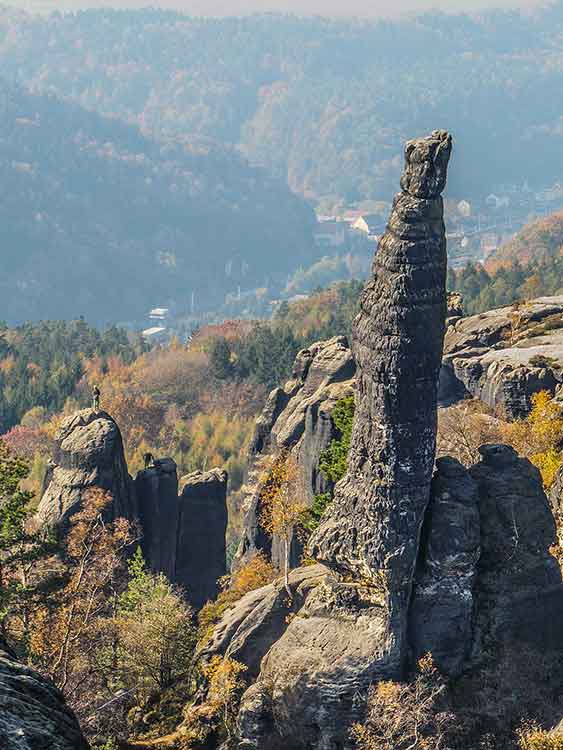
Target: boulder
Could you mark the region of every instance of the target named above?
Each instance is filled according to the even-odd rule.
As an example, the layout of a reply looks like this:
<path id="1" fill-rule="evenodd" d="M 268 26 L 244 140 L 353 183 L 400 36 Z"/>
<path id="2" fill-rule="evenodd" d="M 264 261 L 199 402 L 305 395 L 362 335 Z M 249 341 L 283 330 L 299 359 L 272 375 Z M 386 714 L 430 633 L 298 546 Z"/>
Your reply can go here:
<path id="1" fill-rule="evenodd" d="M 291 617 L 282 635 L 272 646 L 262 661 L 259 679 L 242 697 L 239 715 L 240 748 L 259 750 L 266 747 L 300 749 L 336 750 L 351 747 L 349 732 L 351 723 L 362 718 L 363 698 L 371 684 L 381 678 L 389 678 L 392 668 L 387 657 L 392 651 L 385 606 L 359 585 L 340 582 L 337 576 L 328 576 L 310 591 L 302 607 Z"/>
<path id="2" fill-rule="evenodd" d="M 113 499 L 109 513 L 112 518 L 123 517 L 133 521 L 137 516 L 137 506 L 134 491 L 125 460 L 121 434 L 118 426 L 111 416 L 105 412 L 85 409 L 64 420 L 55 438 L 53 456 L 47 468 L 41 500 L 38 507 L 37 518 L 40 523 L 55 526 L 64 525 L 73 514 L 80 510 L 87 492 L 93 489 L 100 489 L 109 493 Z"/>
<path id="3" fill-rule="evenodd" d="M 395 197 L 389 224 L 373 260 L 373 275 L 361 295 L 360 310 L 353 327 L 352 348 L 357 367 L 356 410 L 347 473 L 336 487 L 335 498 L 309 545 L 311 557 L 353 578 L 366 578 L 386 591 L 386 605 L 397 676 L 401 674 L 408 654 L 406 633 L 408 612 L 421 528 L 429 498 L 435 456 L 437 421 L 437 390 L 446 318 L 446 244 L 442 197 L 451 149 L 451 138 L 445 131 L 436 131 L 427 137 L 406 143 L 405 167 L 401 180 L 402 192 Z"/>
<path id="4" fill-rule="evenodd" d="M 7 653 L 0 649 L 0 747 L 4 750 L 88 750 L 89 746 L 72 711 L 68 708 L 60 691 L 47 679 L 32 669 L 17 662 Z"/>
<path id="5" fill-rule="evenodd" d="M 290 599 L 281 579 L 246 595 L 228 610 L 214 630 L 213 636 L 203 655 L 206 659 L 216 655 L 227 656 L 243 663 L 247 666 L 246 678 L 254 679 L 258 676 L 262 660 L 270 648 L 283 634 L 292 616 L 300 610 L 309 592 L 321 583 L 330 572 L 322 565 L 311 565 L 291 571 L 289 581 L 292 598 Z"/>
<path id="6" fill-rule="evenodd" d="M 445 405 L 468 396 L 478 398 L 510 419 L 525 418 L 531 407 L 531 396 L 541 390 L 558 391 L 563 381 L 563 296 L 539 298 L 524 304 L 518 304 L 457 320 L 449 326 L 445 336 L 443 365 L 440 380 L 439 401 Z"/>

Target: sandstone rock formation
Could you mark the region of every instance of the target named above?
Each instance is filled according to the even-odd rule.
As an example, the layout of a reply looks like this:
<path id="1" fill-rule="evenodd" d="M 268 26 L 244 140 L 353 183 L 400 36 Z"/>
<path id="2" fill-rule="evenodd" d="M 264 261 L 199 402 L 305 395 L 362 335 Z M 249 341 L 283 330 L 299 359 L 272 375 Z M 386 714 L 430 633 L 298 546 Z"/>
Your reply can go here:
<path id="1" fill-rule="evenodd" d="M 347 476 L 337 485 L 334 503 L 310 542 L 309 551 L 324 564 L 292 571 L 290 583 L 293 596 L 288 598 L 279 583 L 248 594 L 222 617 L 206 655 L 225 654 L 246 663 L 251 683 L 241 699 L 238 721 L 239 750 L 350 750 L 349 724 L 360 718 L 367 688 L 379 679 L 405 678 L 406 668 L 429 650 L 441 671 L 453 677 L 504 647 L 509 652 L 528 644 L 539 649 L 563 646 L 559 625 L 563 611 L 563 585 L 558 564 L 549 552 L 556 531 L 538 470 L 504 445 L 481 446 L 482 461 L 468 470 L 452 458 L 439 458 L 433 479 L 438 380 L 446 305 L 444 284 L 445 252 L 440 192 L 443 187 L 450 148 L 449 136 L 441 132 L 407 145 L 405 172 L 387 231 L 374 262 L 375 278 L 367 284 L 351 344 L 357 361 L 356 412 Z M 272 395 L 257 437 L 258 450 L 265 451 L 276 424 L 292 425 L 284 416 L 289 400 L 285 389 Z"/>
<path id="2" fill-rule="evenodd" d="M 451 677 L 502 648 L 521 650 L 526 645 L 538 649 L 561 648 L 563 639 L 558 625 L 563 615 L 563 587 L 559 567 L 548 551 L 554 539 L 554 526 L 538 472 L 527 459 L 519 459 L 510 447 L 499 445 L 482 446 L 482 461 L 468 470 L 452 458 L 439 459 L 418 549 L 418 562 L 408 614 L 408 645 L 412 662 L 430 650 L 438 667 Z M 242 699 L 239 715 L 240 750 L 263 747 L 324 750 L 350 749 L 348 730 L 350 723 L 361 718 L 362 698 L 370 684 L 390 676 L 388 655 L 395 645 L 389 626 L 385 596 L 368 582 L 346 579 L 322 565 L 293 570 L 290 579 L 293 599 L 289 602 L 280 581 L 246 595 L 227 613 L 217 627 L 206 655 L 225 654 L 246 664 L 251 684 Z"/>
<path id="3" fill-rule="evenodd" d="M 226 534 L 228 519 L 226 496 L 227 490 L 227 473 L 219 468 L 206 472 L 197 471 L 183 479 L 183 487 L 179 500 L 180 513 L 178 526 L 175 580 L 186 587 L 189 599 L 197 610 L 208 601 L 216 598 L 219 592 L 217 580 L 227 573 L 226 562 Z"/>
<path id="4" fill-rule="evenodd" d="M 173 582 L 184 588 L 192 605 L 198 608 L 217 594 L 217 579 L 226 573 L 225 535 L 227 522 L 227 507 L 226 502 L 227 474 L 218 469 L 205 473 L 198 472 L 185 478 L 183 492 L 178 496 L 178 478 L 173 459 L 161 459 L 152 467 L 139 473 L 134 483 L 128 473 L 119 427 L 109 414 L 88 409 L 78 412 L 64 421 L 55 440 L 53 459 L 49 465 L 37 514 L 38 523 L 63 527 L 71 516 L 81 508 L 89 490 L 98 488 L 107 491 L 113 499 L 107 514 L 112 518 L 122 517 L 139 524 L 143 553 L 150 569 L 164 574 Z"/>
<path id="5" fill-rule="evenodd" d="M 141 545 L 144 559 L 151 570 L 163 573 L 171 581 L 175 581 L 175 574 L 179 517 L 178 480 L 176 464 L 171 458 L 159 459 L 154 466 L 138 473 L 135 480 L 135 489 L 138 500 L 140 525 L 142 530 Z"/>
<path id="6" fill-rule="evenodd" d="M 560 568 L 550 549 L 556 539 L 555 524 L 542 485 L 539 471 L 527 459 L 519 458 L 510 446 L 490 445 L 481 447 L 482 461 L 470 469 L 471 476 L 478 486 L 481 533 L 481 552 L 478 575 L 478 597 L 475 621 L 478 632 L 475 639 L 486 644 L 492 641 L 508 643 L 517 648 L 525 643 L 537 646 L 541 651 L 562 647 L 563 641 L 559 624 L 563 615 L 563 588 Z"/>
<path id="7" fill-rule="evenodd" d="M 289 577 L 293 598 L 290 602 L 281 580 L 275 582 L 247 594 L 228 611 L 214 630 L 213 637 L 203 654 L 228 656 L 247 665 L 247 677 L 254 680 L 259 674 L 261 661 L 273 644 L 283 635 L 292 614 L 300 611 L 309 592 L 320 584 L 330 571 L 322 565 L 313 565 L 300 568 L 291 572 Z"/>
<path id="8" fill-rule="evenodd" d="M 299 481 L 305 500 L 312 504 L 314 495 L 331 489 L 331 483 L 318 471 L 319 457 L 337 435 L 331 416 L 332 410 L 338 401 L 353 394 L 355 366 L 346 338 L 336 337 L 326 341 L 318 342 L 297 354 L 291 378 L 284 387 L 273 390 L 257 422 L 254 436 L 250 446 L 250 462 L 249 478 L 256 480 L 256 469 L 262 457 L 283 449 L 290 450 L 296 461 L 299 471 Z M 260 483 L 249 481 L 251 488 L 244 501 L 244 532 L 236 559 L 241 560 L 258 550 L 265 551 L 277 565 L 281 559 L 276 539 L 272 542 L 264 533 L 259 524 L 260 510 Z M 292 565 L 299 564 L 302 548 L 298 540 L 293 539 L 291 559 Z"/>
<path id="9" fill-rule="evenodd" d="M 331 567 L 358 578 L 363 576 L 382 588 L 388 619 L 388 639 L 393 648 L 389 658 L 398 674 L 407 656 L 407 616 L 421 527 L 429 497 L 434 462 L 437 421 L 437 392 L 446 314 L 446 244 L 441 193 L 444 187 L 452 140 L 444 131 L 435 131 L 430 137 L 408 142 L 405 149 L 405 168 L 401 181 L 402 192 L 395 197 L 389 224 L 374 259 L 373 274 L 361 297 L 360 312 L 354 323 L 352 348 L 358 369 L 355 419 L 347 474 L 337 487 L 333 505 L 310 543 L 311 556 Z"/>
<path id="10" fill-rule="evenodd" d="M 207 600 L 216 598 L 218 592 L 217 580 L 226 573 L 226 547 L 227 507 L 226 503 L 227 473 L 218 469 L 204 473 L 197 472 L 185 478 L 182 493 L 178 496 L 178 480 L 175 462 L 169 458 L 156 461 L 154 466 L 138 473 L 135 484 L 139 505 L 139 516 L 143 534 L 141 542 L 143 554 L 151 570 L 164 573 L 170 581 L 182 587 L 194 608 L 199 609 Z"/>
<path id="11" fill-rule="evenodd" d="M 525 304 L 515 305 L 457 320 L 446 332 L 439 395 L 441 403 L 448 404 L 469 395 L 478 398 L 491 407 L 502 411 L 508 419 L 522 418 L 529 412 L 531 395 L 544 389 L 553 393 L 558 390 L 563 382 L 563 296 L 537 298 Z"/>
<path id="12" fill-rule="evenodd" d="M 37 515 L 39 522 L 54 525 L 64 524 L 72 514 L 80 509 L 87 491 L 94 488 L 100 488 L 110 493 L 113 499 L 111 512 L 113 517 L 123 517 L 133 520 L 137 515 L 135 496 L 125 460 L 121 435 L 118 425 L 108 413 L 86 409 L 78 412 L 64 421 L 55 439 L 53 458 L 48 467 Z"/>
<path id="13" fill-rule="evenodd" d="M 431 652 L 437 667 L 451 675 L 459 675 L 471 652 L 473 638 L 474 592 L 481 542 L 478 487 L 463 465 L 453 458 L 438 458 L 436 474 L 433 479 L 431 497 L 423 527 L 417 570 L 409 614 L 409 637 L 414 661 Z"/>
<path id="14" fill-rule="evenodd" d="M 62 694 L 46 679 L 33 670 L 16 662 L 0 647 L 0 748 L 7 750 L 88 750 L 88 744 L 84 738 L 74 714 L 66 705 Z"/>

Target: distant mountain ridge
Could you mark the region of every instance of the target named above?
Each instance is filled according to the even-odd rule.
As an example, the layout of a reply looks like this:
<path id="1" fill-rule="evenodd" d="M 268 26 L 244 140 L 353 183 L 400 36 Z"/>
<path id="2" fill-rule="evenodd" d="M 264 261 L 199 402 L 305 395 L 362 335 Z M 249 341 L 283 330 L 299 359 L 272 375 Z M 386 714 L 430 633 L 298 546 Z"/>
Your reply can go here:
<path id="1" fill-rule="evenodd" d="M 515 262 L 525 265 L 532 263 L 545 263 L 563 256 L 563 210 L 528 223 L 517 235 L 514 239 L 496 250 L 487 260 L 487 267 L 492 269 Z"/>
<path id="2" fill-rule="evenodd" d="M 0 81 L 0 216 L 3 271 L 0 286 L 2 302 L 0 317 L 12 322 L 42 318 L 75 318 L 83 313 L 91 322 L 128 321 L 142 317 L 152 306 L 174 302 L 186 312 L 193 301 L 198 311 L 223 303 L 226 293 L 284 280 L 303 258 L 315 259 L 312 235 L 315 215 L 302 199 L 291 194 L 284 184 L 247 165 L 234 151 L 216 146 L 204 149 L 150 141 L 133 127 L 115 118 L 109 119 L 49 96 L 38 96 Z"/>
<path id="3" fill-rule="evenodd" d="M 485 196 L 498 184 L 529 182 L 543 187 L 562 175 L 555 155 L 563 150 L 559 97 L 563 84 L 563 54 L 559 32 L 563 23 L 563 3 L 559 2 L 531 13 L 491 11 L 477 15 L 430 13 L 404 21 L 356 22 L 268 14 L 242 18 L 198 19 L 164 11 L 89 11 L 47 18 L 4 12 L 0 17 L 0 62 L 4 75 L 37 91 L 53 92 L 102 113 L 119 116 L 160 137 L 220 142 L 240 148 L 249 158 L 283 179 L 295 190 L 325 205 L 388 198 L 397 182 L 403 141 L 439 126 L 451 130 L 456 140 L 456 158 L 447 195 L 457 197 Z"/>

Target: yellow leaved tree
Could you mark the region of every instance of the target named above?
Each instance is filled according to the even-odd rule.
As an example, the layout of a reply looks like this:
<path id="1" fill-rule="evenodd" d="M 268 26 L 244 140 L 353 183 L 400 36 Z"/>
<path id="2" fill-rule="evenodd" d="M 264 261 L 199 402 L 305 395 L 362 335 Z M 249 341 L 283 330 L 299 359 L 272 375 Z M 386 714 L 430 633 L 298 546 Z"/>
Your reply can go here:
<path id="1" fill-rule="evenodd" d="M 283 566 L 284 584 L 291 600 L 292 594 L 289 585 L 290 555 L 291 544 L 294 532 L 301 523 L 307 507 L 302 498 L 303 494 L 300 486 L 298 468 L 294 458 L 288 452 L 283 452 L 274 458 L 269 470 L 264 479 L 260 496 L 261 504 L 260 524 L 267 533 L 280 539 L 283 553 Z"/>
<path id="2" fill-rule="evenodd" d="M 548 391 L 540 391 L 532 396 L 532 408 L 529 414 L 525 419 L 506 424 L 502 428 L 503 439 L 515 448 L 520 455 L 528 458 L 540 471 L 545 489 L 549 489 L 552 485 L 558 470 L 563 462 L 563 415 L 560 407 Z"/>

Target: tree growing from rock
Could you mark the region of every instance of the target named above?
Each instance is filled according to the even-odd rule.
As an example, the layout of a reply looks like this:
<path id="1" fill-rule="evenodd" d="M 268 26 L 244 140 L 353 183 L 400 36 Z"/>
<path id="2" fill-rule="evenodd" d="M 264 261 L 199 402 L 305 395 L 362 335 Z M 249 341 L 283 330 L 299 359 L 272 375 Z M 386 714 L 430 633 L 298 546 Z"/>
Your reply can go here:
<path id="1" fill-rule="evenodd" d="M 261 505 L 260 524 L 268 534 L 279 537 L 282 547 L 284 584 L 290 598 L 292 597 L 289 581 L 291 543 L 295 529 L 300 523 L 307 509 L 302 497 L 298 468 L 294 458 L 286 452 L 281 452 L 273 461 L 261 493 Z"/>
<path id="2" fill-rule="evenodd" d="M 402 683 L 387 681 L 380 682 L 372 688 L 369 695 L 365 720 L 362 724 L 355 724 L 352 729 L 352 735 L 356 742 L 358 750 L 444 750 L 450 746 L 449 742 L 457 727 L 458 720 L 455 714 L 447 708 L 447 684 L 434 665 L 431 656 L 427 655 L 419 661 L 417 673 L 411 681 Z"/>

